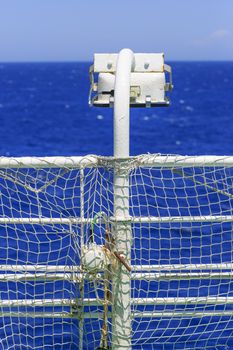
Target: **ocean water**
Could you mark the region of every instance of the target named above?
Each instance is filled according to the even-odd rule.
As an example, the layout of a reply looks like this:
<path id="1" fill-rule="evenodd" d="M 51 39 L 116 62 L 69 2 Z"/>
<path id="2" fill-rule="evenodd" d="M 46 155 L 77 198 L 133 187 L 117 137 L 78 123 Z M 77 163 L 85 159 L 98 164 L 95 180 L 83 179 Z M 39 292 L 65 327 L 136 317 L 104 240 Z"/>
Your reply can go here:
<path id="1" fill-rule="evenodd" d="M 112 109 L 88 107 L 88 93 L 89 87 L 87 63 L 0 64 L 0 156 L 15 156 L 84 155 L 88 154 L 113 155 L 113 134 Z M 220 155 L 233 155 L 232 135 L 233 131 L 233 62 L 172 62 L 175 89 L 171 94 L 171 108 L 131 109 L 131 155 L 146 153 L 157 153 L 191 155 L 211 154 Z M 141 183 L 141 174 L 136 173 L 132 179 L 132 192 L 134 196 L 131 204 L 134 215 L 208 215 L 221 213 L 232 215 L 233 200 L 207 189 L 203 183 L 203 173 L 214 186 L 221 179 L 220 190 L 232 191 L 232 171 L 215 173 L 198 171 L 194 174 L 199 182 L 199 187 L 194 185 L 190 177 L 184 180 L 168 171 L 164 171 L 162 182 L 160 170 L 143 173 L 145 183 Z M 133 260 L 141 264 L 143 254 L 143 262 L 160 263 L 204 263 L 232 261 L 232 223 L 211 225 L 207 223 L 202 225 L 163 224 L 158 228 L 155 224 L 141 229 L 136 225 L 135 230 Z M 46 227 L 23 225 L 5 227 L 1 224 L 0 237 L 0 264 L 29 263 L 46 264 L 47 260 L 59 264 L 79 263 L 71 244 L 70 232 L 64 233 L 64 228 L 52 227 L 48 236 Z M 144 322 L 134 325 L 140 335 L 147 336 L 143 350 L 155 349 L 150 343 L 160 337 L 159 350 L 203 349 L 216 350 L 233 349 L 233 319 L 223 318 L 217 327 L 219 319 L 213 317 L 210 323 L 205 320 L 161 321 L 156 320 L 148 326 Z M 64 323 L 11 317 L 6 317 L 0 321 L 0 350 L 24 350 L 33 349 L 42 350 L 78 349 L 77 321 Z M 25 217 L 30 213 L 38 215 L 37 197 L 21 187 L 22 182 L 35 186 L 31 179 L 33 172 L 26 173 L 22 170 L 19 174 L 10 173 L 0 176 L 1 201 L 0 206 L 0 216 L 18 216 L 19 209 Z M 62 176 L 57 183 L 56 192 L 50 187 L 40 194 L 39 199 L 44 204 L 42 215 L 80 216 L 79 207 L 72 199 L 79 196 L 77 175 L 75 171 Z M 150 283 L 151 297 L 156 289 L 158 297 L 197 296 L 215 295 L 233 296 L 233 287 L 230 281 L 221 282 L 214 280 L 210 282 L 191 281 Z M 26 296 L 53 297 L 53 285 L 48 285 L 28 283 L 26 287 L 12 282 L 8 284 L 0 282 L 0 299 L 22 299 Z M 101 210 L 100 204 L 109 209 L 112 195 L 97 188 L 95 201 L 90 204 L 88 216 Z M 98 324 L 91 321 L 85 325 L 91 345 L 85 349 L 95 349 L 94 339 L 98 337 Z M 58 282 L 56 297 L 68 297 L 76 291 Z M 136 293 L 147 292 L 149 286 L 147 282 L 134 283 Z M 113 180 L 108 173 L 99 173 L 102 183 Z M 44 173 L 38 173 L 38 183 L 43 182 Z M 90 184 L 95 183 L 96 177 L 90 172 Z M 170 344 L 174 338 L 178 344 L 174 347 Z M 15 176 L 19 183 L 11 183 Z M 190 336 L 191 328 L 197 335 Z M 137 201 L 140 197 L 140 209 Z M 163 182 L 168 187 L 163 189 Z M 73 189 L 75 182 L 77 190 Z M 45 204 L 48 197 L 50 202 Z M 186 192 L 182 192 L 182 185 Z"/>
<path id="2" fill-rule="evenodd" d="M 13 156 L 30 155 L 42 156 L 47 155 L 84 155 L 89 154 L 112 155 L 113 151 L 113 140 L 112 109 L 89 108 L 88 103 L 89 80 L 88 75 L 88 63 L 47 63 L 40 64 L 0 64 L 0 154 Z M 149 153 L 205 154 L 228 155 L 233 153 L 232 133 L 233 125 L 233 62 L 171 62 L 173 70 L 174 90 L 171 94 L 171 107 L 167 108 L 141 109 L 131 109 L 131 155 Z"/>

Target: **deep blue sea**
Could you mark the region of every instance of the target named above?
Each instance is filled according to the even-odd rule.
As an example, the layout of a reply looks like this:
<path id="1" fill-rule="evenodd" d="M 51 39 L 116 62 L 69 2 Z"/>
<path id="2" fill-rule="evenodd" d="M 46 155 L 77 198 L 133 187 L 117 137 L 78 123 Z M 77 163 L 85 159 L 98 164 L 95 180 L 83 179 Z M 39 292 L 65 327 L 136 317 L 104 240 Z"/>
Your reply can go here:
<path id="1" fill-rule="evenodd" d="M 90 155 L 113 155 L 113 124 L 112 109 L 88 107 L 89 80 L 88 75 L 89 63 L 53 63 L 9 64 L 1 63 L 0 68 L 0 156 Z M 170 62 L 173 69 L 174 91 L 170 93 L 171 103 L 170 108 L 131 109 L 131 155 L 150 153 L 193 155 L 209 154 L 218 155 L 233 155 L 233 62 Z M 157 170 L 150 172 L 146 171 L 143 180 L 138 173 L 132 181 L 132 205 L 135 215 L 208 215 L 221 213 L 232 215 L 233 200 L 204 186 L 203 173 L 214 187 L 221 179 L 220 188 L 232 192 L 232 172 L 197 172 L 193 174 L 199 182 L 199 188 L 188 175 L 183 181 L 182 176 L 166 171 L 162 174 Z M 159 263 L 204 263 L 232 261 L 232 223 L 200 224 L 176 224 L 166 225 L 135 228 L 135 261 Z M 22 171 L 14 184 L 14 173 L 0 173 L 0 216 L 17 216 L 19 212 L 26 217 L 31 213 L 38 216 L 38 201 L 43 202 L 42 215 L 80 216 L 80 206 L 72 199 L 79 199 L 79 184 L 75 171 L 64 175 L 55 185 L 45 189 L 37 196 L 21 186 L 24 181 L 34 187 L 32 172 L 26 173 Z M 0 225 L 0 263 L 45 264 L 49 258 L 50 263 L 70 264 L 78 261 L 71 248 L 70 232 L 59 232 L 57 227 L 52 227 L 48 236 L 48 227 L 41 228 L 35 225 L 10 225 L 6 228 Z M 152 321 L 148 330 L 146 323 L 139 323 L 137 336 L 148 337 L 148 344 L 143 350 L 158 349 L 150 345 L 150 341 L 161 338 L 160 350 L 170 350 L 173 339 L 177 339 L 176 350 L 191 349 L 194 343 L 196 349 L 223 350 L 233 350 L 233 319 L 223 317 L 219 326 L 216 318 L 203 322 L 195 320 Z M 45 350 L 78 349 L 77 323 L 46 320 L 6 317 L 0 320 L 0 350 Z M 203 296 L 210 295 L 233 296 L 233 284 L 228 281 L 207 281 L 189 281 L 151 282 L 150 290 L 160 297 L 193 296 Z M 55 297 L 69 297 L 69 286 L 60 284 L 47 285 L 28 283 L 26 287 L 12 282 L 8 284 L 0 282 L 0 299 L 34 297 L 54 297 L 54 286 L 59 287 Z M 89 215 L 101 211 L 98 201 L 110 211 L 112 200 L 105 187 L 102 192 L 99 187 L 95 192 L 95 199 L 87 201 Z M 98 330 L 91 332 L 99 325 L 87 319 L 88 340 L 92 344 L 84 349 L 93 349 L 94 340 L 99 336 Z M 136 293 L 146 293 L 149 287 L 147 282 L 135 282 Z M 92 190 L 97 178 L 91 173 L 87 177 Z M 111 177 L 105 173 L 99 183 L 106 184 Z M 47 176 L 42 172 L 38 174 L 38 184 Z M 169 344 L 163 346 L 165 339 Z M 227 310 L 233 310 L 231 304 Z M 191 335 L 192 329 L 196 335 Z"/>
<path id="2" fill-rule="evenodd" d="M 37 156 L 52 155 L 83 155 L 88 154 L 113 155 L 113 140 L 112 109 L 88 107 L 88 101 L 89 81 L 88 74 L 89 63 L 34 63 L 32 64 L 0 64 L 0 155 L 10 156 L 33 155 Z M 170 62 L 173 69 L 174 90 L 171 94 L 171 107 L 167 108 L 143 109 L 131 109 L 131 155 L 150 152 L 150 153 L 207 154 L 225 155 L 233 154 L 232 134 L 233 130 L 233 62 Z"/>

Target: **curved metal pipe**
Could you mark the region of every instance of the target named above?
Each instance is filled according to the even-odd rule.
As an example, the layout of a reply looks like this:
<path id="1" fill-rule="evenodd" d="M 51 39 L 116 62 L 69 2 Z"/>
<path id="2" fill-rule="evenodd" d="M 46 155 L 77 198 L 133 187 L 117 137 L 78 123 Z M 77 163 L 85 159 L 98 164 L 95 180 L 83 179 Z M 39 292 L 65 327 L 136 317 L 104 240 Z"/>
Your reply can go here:
<path id="1" fill-rule="evenodd" d="M 122 49 L 118 55 L 115 83 L 114 102 L 114 158 L 124 158 L 129 156 L 129 128 L 130 124 L 129 120 L 130 100 L 130 90 L 131 72 L 134 68 L 134 55 L 132 51 L 128 49 Z M 130 297 L 131 291 L 130 274 L 123 265 L 118 263 L 114 268 L 112 283 L 112 350 L 119 350 L 123 349 L 127 350 L 131 350 L 131 318 Z M 114 214 L 115 218 L 129 216 L 129 177 L 127 173 L 114 169 Z M 126 224 L 121 222 L 114 222 L 114 237 L 115 241 L 114 248 L 114 252 L 121 252 L 130 265 L 131 237 L 131 223 Z"/>
<path id="2" fill-rule="evenodd" d="M 114 98 L 114 156 L 120 158 L 129 157 L 129 124 L 130 126 L 129 118 L 130 88 L 131 73 L 134 68 L 134 56 L 133 52 L 129 49 L 122 49 L 118 55 L 115 81 Z"/>

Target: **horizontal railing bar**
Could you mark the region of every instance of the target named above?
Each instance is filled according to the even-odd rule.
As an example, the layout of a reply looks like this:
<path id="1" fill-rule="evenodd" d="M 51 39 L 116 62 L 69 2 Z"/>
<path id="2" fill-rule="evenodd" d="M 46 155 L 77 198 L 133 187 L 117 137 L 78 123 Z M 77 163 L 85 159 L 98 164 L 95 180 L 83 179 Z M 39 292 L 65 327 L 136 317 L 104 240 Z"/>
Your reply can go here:
<path id="1" fill-rule="evenodd" d="M 132 311 L 131 316 L 133 318 L 189 318 L 216 317 L 233 317 L 233 310 L 226 311 L 224 310 L 220 310 L 218 311 L 175 311 L 171 312 L 165 311 L 154 311 L 138 312 Z M 11 312 L 6 312 L 2 311 L 4 312 L 0 312 L 0 317 L 6 317 L 15 318 L 13 317 L 20 318 L 18 317 L 27 318 L 79 318 L 79 314 L 70 312 Z M 82 313 L 82 317 L 89 319 L 103 319 L 103 313 L 99 312 L 86 312 Z M 111 314 L 109 314 L 107 318 L 111 318 Z"/>
<path id="2" fill-rule="evenodd" d="M 133 319 L 134 318 L 189 318 L 216 317 L 233 317 L 233 310 L 226 311 L 224 310 L 220 310 L 218 311 L 170 311 L 172 312 L 166 311 L 154 311 L 138 312 L 132 311 L 131 315 Z M 13 317 L 20 318 L 18 317 L 27 318 L 79 318 L 79 314 L 70 312 L 11 312 L 6 312 L 2 311 L 4 312 L 0 312 L 0 317 L 6 317 L 15 318 Z M 86 312 L 81 314 L 83 317 L 89 319 L 103 319 L 103 313 L 99 312 Z M 109 314 L 107 318 L 111 318 L 111 314 Z"/>
<path id="3" fill-rule="evenodd" d="M 155 298 L 135 298 L 131 299 L 131 304 L 138 305 L 165 305 L 169 304 L 173 305 L 184 304 L 184 305 L 191 304 L 231 304 L 233 303 L 233 297 L 213 297 L 209 296 L 207 297 L 177 297 Z"/>
<path id="4" fill-rule="evenodd" d="M 46 225 L 59 224 L 70 225 L 75 224 L 90 223 L 92 220 L 92 218 L 78 218 L 80 217 L 72 218 L 59 218 L 61 217 L 56 218 L 52 217 L 53 218 L 43 217 L 33 217 L 29 218 L 25 217 L 20 218 L 10 217 L 0 217 L 0 225 L 3 224 L 37 224 Z"/>
<path id="5" fill-rule="evenodd" d="M 202 272 L 192 273 L 188 272 L 178 273 L 161 272 L 161 273 L 151 272 L 147 272 L 131 273 L 131 280 L 145 280 L 149 281 L 160 280 L 176 280 L 204 279 L 233 279 L 233 272 Z M 79 282 L 86 278 L 84 273 L 79 273 L 73 272 L 71 273 L 67 272 L 62 273 L 19 273 L 11 274 L 7 273 L 1 274 L 0 272 L 0 282 L 9 281 L 19 282 L 32 281 L 47 281 L 66 280 L 75 282 Z"/>
<path id="6" fill-rule="evenodd" d="M 136 157 L 137 159 L 137 165 L 141 167 L 164 167 L 168 168 L 183 167 L 224 167 L 228 166 L 229 167 L 233 166 L 233 156 L 179 156 L 173 155 L 163 156 L 154 154 L 144 155 Z"/>
<path id="7" fill-rule="evenodd" d="M 224 305 L 229 304 L 233 304 L 233 297 L 215 297 L 210 296 L 206 297 L 184 297 L 146 298 L 131 298 L 131 304 L 134 305 L 185 305 L 202 304 L 215 304 L 213 305 L 222 304 Z M 77 299 L 19 299 L 17 300 L 0 300 L 0 307 L 4 308 L 25 307 L 38 307 L 61 306 L 77 306 Z M 94 306 L 103 305 L 106 301 L 102 299 L 90 298 L 86 299 L 80 300 L 80 306 Z"/>
<path id="8" fill-rule="evenodd" d="M 221 316 L 232 317 L 233 315 L 233 310 L 225 311 L 226 310 L 212 311 L 206 311 L 202 310 L 204 311 L 170 311 L 172 312 L 166 311 L 144 311 L 142 312 L 132 311 L 131 314 L 132 319 L 139 318 L 177 318 L 175 317 L 182 318 L 194 318 L 211 317 L 216 316 L 223 317 Z M 88 313 L 84 313 L 84 318 L 97 318 L 102 319 L 104 315 L 100 312 L 94 313 L 96 312 L 92 312 Z M 112 317 L 111 313 L 109 313 L 108 318 Z"/>
<path id="9" fill-rule="evenodd" d="M 77 306 L 77 299 L 24 299 L 6 300 L 2 299 L 1 301 L 0 299 L 0 307 L 5 308 L 26 307 L 41 307 L 60 306 Z M 95 306 L 102 305 L 105 301 L 101 299 L 91 298 L 84 298 L 83 300 L 79 299 L 80 305 L 81 306 Z"/>
<path id="10" fill-rule="evenodd" d="M 205 279 L 233 279 L 233 271 L 228 271 L 226 272 L 178 272 L 173 273 L 171 272 L 140 272 L 131 274 L 131 280 L 145 280 L 149 281 L 162 280 L 175 280 Z M 0 282 L 9 281 L 19 282 L 32 281 L 47 281 L 66 280 L 75 282 L 79 282 L 86 278 L 86 273 L 79 273 L 72 271 L 74 272 L 54 273 L 26 273 L 28 272 L 9 274 L 11 273 L 0 273 Z M 101 275 L 98 277 L 101 278 Z"/>
<path id="11" fill-rule="evenodd" d="M 233 263 L 212 263 L 210 264 L 177 264 L 157 265 L 132 265 L 132 270 L 135 271 L 159 271 L 186 270 L 232 270 L 233 268 Z"/>
<path id="12" fill-rule="evenodd" d="M 149 280 L 147 281 L 154 280 L 169 280 L 173 279 L 173 280 L 177 279 L 181 280 L 200 279 L 232 279 L 233 277 L 233 271 L 229 271 L 230 272 L 185 272 L 181 273 L 179 272 L 175 273 L 167 272 L 146 272 L 132 273 L 131 275 L 131 279 L 134 280 Z"/>
<path id="13" fill-rule="evenodd" d="M 0 168 L 4 169 L 11 168 L 90 168 L 100 166 L 114 167 L 116 161 L 121 161 L 125 162 L 129 161 L 130 169 L 132 166 L 139 167 L 164 167 L 168 168 L 183 167 L 229 167 L 233 166 L 233 156 L 182 156 L 170 155 L 148 154 L 146 155 L 142 155 L 126 158 L 128 159 L 118 159 L 111 157 L 101 157 L 94 155 L 89 155 L 82 157 L 77 156 L 65 157 L 60 156 L 44 157 L 0 157 Z"/>
<path id="14" fill-rule="evenodd" d="M 111 216 L 110 221 L 115 222 L 125 222 L 125 221 L 137 224 L 138 223 L 182 223 L 187 222 L 185 223 L 200 222 L 233 222 L 233 215 L 227 215 L 223 216 L 219 215 L 209 215 L 205 216 L 179 216 L 157 217 L 153 216 L 149 217 L 133 217 L 123 218 L 119 217 L 116 219 Z M 74 218 L 70 217 L 71 218 L 51 217 L 52 218 L 44 217 L 29 217 L 31 218 L 23 217 L 19 218 L 13 217 L 0 217 L 0 224 L 39 224 L 43 225 L 62 224 L 66 225 L 79 224 L 87 224 L 92 222 L 93 218 L 82 218 L 78 217 Z"/>
<path id="15" fill-rule="evenodd" d="M 51 272 L 49 273 L 63 272 L 70 273 L 82 271 L 80 266 L 70 265 L 13 265 L 5 264 L 7 265 L 2 264 L 4 265 L 0 265 L 0 271 L 14 271 L 19 272 L 21 271 L 25 273 L 30 271 L 37 272 Z"/>
<path id="16" fill-rule="evenodd" d="M 187 222 L 185 223 L 200 222 L 233 222 L 233 215 L 205 215 L 207 216 L 201 215 L 203 216 L 176 216 L 158 217 L 154 216 L 142 217 L 131 217 L 126 220 L 126 218 L 124 218 L 118 217 L 117 220 L 113 218 L 112 217 L 112 221 L 118 221 L 116 222 L 123 221 L 128 221 L 136 224 L 137 223 L 182 223 Z"/>
<path id="17" fill-rule="evenodd" d="M 224 310 L 220 310 L 218 311 L 176 311 L 172 312 L 164 311 L 154 311 L 138 312 L 132 311 L 131 315 L 133 319 L 134 318 L 177 318 L 175 317 L 182 318 L 193 318 L 212 317 L 216 316 L 223 317 L 221 316 L 229 317 L 233 317 L 233 310 L 226 311 Z M 17 317 L 40 318 L 77 318 L 79 317 L 78 313 L 64 312 L 50 312 L 52 313 L 46 312 L 24 312 L 1 312 L 0 317 Z M 103 319 L 103 313 L 99 312 L 86 312 L 81 314 L 84 318 L 97 319 Z M 107 318 L 111 318 L 111 314 L 109 314 Z"/>
<path id="18" fill-rule="evenodd" d="M 13 158 L 9 157 L 0 157 L 0 168 L 81 168 L 94 167 L 98 165 L 98 157 L 93 155 L 87 155 L 89 156 L 81 157 L 78 156 L 68 157 L 57 156 L 53 157 L 19 157 Z"/>
<path id="19" fill-rule="evenodd" d="M 2 311 L 1 313 L 0 311 L 0 317 L 7 317 L 14 318 L 12 317 L 20 318 L 18 317 L 27 318 L 75 318 L 73 317 L 77 318 L 77 315 L 74 314 L 70 312 L 19 312 L 11 311 L 6 312 Z"/>
<path id="20" fill-rule="evenodd" d="M 17 273 L 13 274 L 5 273 L 4 274 L 0 273 L 0 280 L 1 282 L 8 281 L 20 282 L 21 281 L 25 282 L 26 281 L 37 281 L 35 280 L 42 281 L 48 281 L 67 280 L 77 282 L 82 280 L 86 276 L 83 274 L 79 273 L 69 273 L 66 272 L 62 273 Z"/>
<path id="21" fill-rule="evenodd" d="M 73 299 L 26 299 L 6 300 L 2 300 L 4 299 L 0 300 L 0 307 L 4 308 L 5 307 L 9 308 L 20 307 L 40 307 L 59 306 L 71 306 L 76 304 L 75 300 Z"/>
<path id="22" fill-rule="evenodd" d="M 132 265 L 132 270 L 135 272 L 132 272 L 131 277 L 133 279 L 148 278 L 155 278 L 160 276 L 165 278 L 171 276 L 173 279 L 173 274 L 177 276 L 187 276 L 193 277 L 197 276 L 202 276 L 207 278 L 207 275 L 216 276 L 218 275 L 231 277 L 233 272 L 233 271 L 229 271 L 225 272 L 220 271 L 212 272 L 214 270 L 233 270 L 233 263 L 222 263 L 216 264 L 182 264 L 160 265 Z M 62 277 L 63 275 L 72 276 L 72 279 L 75 273 L 77 278 L 81 278 L 83 274 L 82 272 L 81 266 L 76 265 L 11 265 L 8 264 L 4 265 L 0 265 L 0 279 L 10 278 L 14 278 L 15 274 L 8 274 L 5 272 L 21 272 L 18 277 L 27 278 L 27 272 L 29 274 L 28 277 L 39 278 L 43 276 L 43 275 L 49 278 L 51 273 L 51 278 Z M 191 271 L 202 270 L 212 270 L 207 272 L 191 272 L 187 273 L 179 272 L 171 272 L 175 270 Z M 31 272 L 35 272 L 32 275 Z"/>
<path id="23" fill-rule="evenodd" d="M 14 311 L 5 311 L 7 312 L 1 311 L 0 313 L 0 317 L 6 317 L 15 318 L 13 317 L 20 318 L 18 317 L 25 318 L 74 318 L 78 319 L 80 317 L 80 313 L 76 312 L 24 312 L 18 311 L 20 312 Z M 83 314 L 82 312 L 82 317 L 86 319 L 103 319 L 103 313 L 99 312 L 84 312 Z M 108 318 L 111 318 L 111 314 L 109 312 Z"/>
<path id="24" fill-rule="evenodd" d="M 193 318 L 212 317 L 216 316 L 223 317 L 221 316 L 232 317 L 233 315 L 233 310 L 226 311 L 224 310 L 221 310 L 217 311 L 176 311 L 172 312 L 164 311 L 156 311 L 136 312 L 132 312 L 132 317 L 135 318 L 177 318 L 175 317 L 182 318 Z"/>

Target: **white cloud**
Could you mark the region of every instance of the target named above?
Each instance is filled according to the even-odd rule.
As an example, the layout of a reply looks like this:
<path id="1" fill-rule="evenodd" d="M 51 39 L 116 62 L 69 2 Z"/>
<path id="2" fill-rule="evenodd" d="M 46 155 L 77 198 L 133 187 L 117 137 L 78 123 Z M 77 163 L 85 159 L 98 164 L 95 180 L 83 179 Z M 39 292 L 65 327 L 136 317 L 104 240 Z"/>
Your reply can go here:
<path id="1" fill-rule="evenodd" d="M 219 29 L 202 38 L 196 39 L 194 42 L 195 45 L 199 46 L 210 45 L 216 43 L 214 42 L 227 41 L 233 38 L 232 34 L 233 33 L 226 29 Z"/>
<path id="2" fill-rule="evenodd" d="M 231 35 L 231 32 L 229 30 L 225 29 L 220 29 L 215 31 L 208 37 L 211 39 L 220 39 L 225 38 Z"/>

